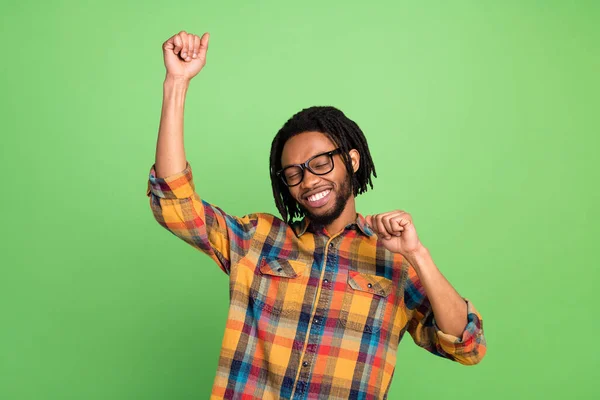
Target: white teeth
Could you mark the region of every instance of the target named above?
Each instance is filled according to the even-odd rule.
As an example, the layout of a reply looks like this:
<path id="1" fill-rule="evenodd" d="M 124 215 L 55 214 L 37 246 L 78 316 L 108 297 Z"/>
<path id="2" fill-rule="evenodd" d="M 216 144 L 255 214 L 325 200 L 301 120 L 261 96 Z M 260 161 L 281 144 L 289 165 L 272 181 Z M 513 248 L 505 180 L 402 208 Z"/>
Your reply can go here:
<path id="1" fill-rule="evenodd" d="M 309 201 L 314 202 L 324 197 L 330 193 L 330 190 L 325 190 L 325 191 L 315 194 L 309 197 L 308 198 Z"/>

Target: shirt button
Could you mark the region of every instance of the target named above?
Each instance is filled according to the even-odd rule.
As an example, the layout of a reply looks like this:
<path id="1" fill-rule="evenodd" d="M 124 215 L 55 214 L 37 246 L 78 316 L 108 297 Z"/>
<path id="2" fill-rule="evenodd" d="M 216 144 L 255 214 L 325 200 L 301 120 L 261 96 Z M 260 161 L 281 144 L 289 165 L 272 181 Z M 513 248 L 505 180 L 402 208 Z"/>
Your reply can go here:
<path id="1" fill-rule="evenodd" d="M 306 361 L 304 361 L 302 365 L 305 367 L 306 367 L 310 364 Z"/>

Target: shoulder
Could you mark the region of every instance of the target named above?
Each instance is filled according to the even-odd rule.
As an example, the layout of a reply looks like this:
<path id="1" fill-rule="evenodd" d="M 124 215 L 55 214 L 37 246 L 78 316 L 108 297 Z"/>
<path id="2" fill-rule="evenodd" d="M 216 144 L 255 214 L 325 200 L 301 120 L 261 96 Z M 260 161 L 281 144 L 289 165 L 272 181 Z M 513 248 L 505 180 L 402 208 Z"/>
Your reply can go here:
<path id="1" fill-rule="evenodd" d="M 289 230 L 295 232 L 299 229 L 301 225 L 301 221 L 296 221 L 291 225 L 278 216 L 270 213 L 262 212 L 254 213 L 246 215 L 242 218 L 250 222 L 251 220 L 255 228 L 260 230 L 267 234 L 270 232 L 280 231 L 285 231 Z"/>

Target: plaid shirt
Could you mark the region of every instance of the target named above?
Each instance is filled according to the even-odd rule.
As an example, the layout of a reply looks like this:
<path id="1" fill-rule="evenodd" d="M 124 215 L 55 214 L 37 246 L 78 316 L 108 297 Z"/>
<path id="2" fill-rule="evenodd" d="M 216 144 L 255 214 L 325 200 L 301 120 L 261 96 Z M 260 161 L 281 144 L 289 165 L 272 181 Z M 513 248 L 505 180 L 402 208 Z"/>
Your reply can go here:
<path id="1" fill-rule="evenodd" d="M 442 332 L 436 324 L 432 309 L 415 269 L 401 255 L 386 251 L 359 213 L 355 222 L 334 236 L 315 231 L 306 219 L 289 225 L 274 215 L 263 213 L 235 217 L 201 199 L 195 191 L 189 162 L 183 172 L 164 178 L 156 178 L 153 166 L 150 171 L 147 194 L 154 217 L 166 229 L 212 258 L 229 277 L 230 306 L 211 398 L 244 399 L 386 399 L 395 368 L 398 345 L 407 330 L 415 343 L 433 354 L 467 365 L 479 363 L 486 350 L 481 316 L 467 298 L 468 322 L 460 338 Z"/>

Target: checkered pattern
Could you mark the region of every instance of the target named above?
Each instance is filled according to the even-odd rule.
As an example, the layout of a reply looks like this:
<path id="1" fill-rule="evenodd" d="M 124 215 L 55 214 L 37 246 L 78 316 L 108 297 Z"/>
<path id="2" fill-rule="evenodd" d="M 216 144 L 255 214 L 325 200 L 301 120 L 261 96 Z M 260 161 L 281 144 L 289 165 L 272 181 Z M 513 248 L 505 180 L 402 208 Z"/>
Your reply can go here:
<path id="1" fill-rule="evenodd" d="M 323 231 L 315 231 L 306 219 L 289 226 L 278 217 L 264 213 L 235 217 L 201 199 L 195 191 L 191 168 L 188 162 L 184 171 L 163 179 L 155 177 L 154 166 L 150 171 L 147 194 L 154 217 L 167 230 L 208 255 L 230 278 L 230 306 L 211 398 L 244 399 L 378 399 L 386 397 L 395 368 L 398 344 L 407 330 L 415 343 L 433 354 L 467 365 L 479 363 L 486 350 L 481 316 L 467 298 L 468 322 L 460 338 L 442 332 L 436 324 L 429 301 L 414 269 L 401 255 L 388 252 L 377 239 L 361 215 L 337 235 L 330 237 Z"/>

